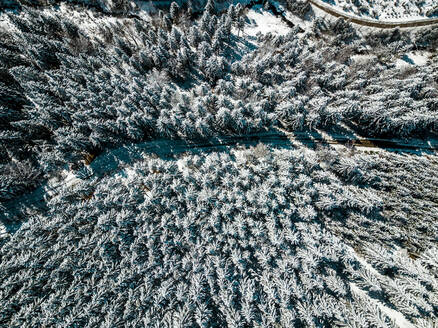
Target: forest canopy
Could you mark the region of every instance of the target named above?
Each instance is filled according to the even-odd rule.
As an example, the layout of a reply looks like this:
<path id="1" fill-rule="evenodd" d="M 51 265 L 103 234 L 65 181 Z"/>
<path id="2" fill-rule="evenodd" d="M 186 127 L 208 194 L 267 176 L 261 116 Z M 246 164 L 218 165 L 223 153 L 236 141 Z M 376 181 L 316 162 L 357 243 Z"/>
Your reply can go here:
<path id="1" fill-rule="evenodd" d="M 438 316 L 437 281 L 438 269 L 436 172 L 438 160 L 433 148 L 438 132 L 438 25 L 409 29 L 364 28 L 343 19 L 323 16 L 305 1 L 257 1 L 234 3 L 209 1 L 167 2 L 133 2 L 125 0 L 0 0 L 0 221 L 5 232 L 0 231 L 0 326 L 101 327 L 335 327 L 434 327 Z M 349 140 L 345 147 L 332 140 Z M 425 149 L 414 150 L 421 142 Z"/>

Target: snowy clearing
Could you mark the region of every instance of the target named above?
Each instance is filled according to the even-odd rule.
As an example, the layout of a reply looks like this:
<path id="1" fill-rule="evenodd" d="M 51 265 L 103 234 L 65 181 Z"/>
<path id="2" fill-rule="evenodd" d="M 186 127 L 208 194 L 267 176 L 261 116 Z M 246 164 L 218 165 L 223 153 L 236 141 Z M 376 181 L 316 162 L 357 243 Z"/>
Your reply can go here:
<path id="1" fill-rule="evenodd" d="M 290 32 L 290 28 L 279 18 L 277 17 L 271 12 L 263 9 L 262 5 L 257 5 L 248 11 L 247 17 L 250 23 L 245 26 L 245 32 L 247 35 L 254 36 L 259 33 L 265 34 L 270 33 L 280 35 L 285 35 Z"/>

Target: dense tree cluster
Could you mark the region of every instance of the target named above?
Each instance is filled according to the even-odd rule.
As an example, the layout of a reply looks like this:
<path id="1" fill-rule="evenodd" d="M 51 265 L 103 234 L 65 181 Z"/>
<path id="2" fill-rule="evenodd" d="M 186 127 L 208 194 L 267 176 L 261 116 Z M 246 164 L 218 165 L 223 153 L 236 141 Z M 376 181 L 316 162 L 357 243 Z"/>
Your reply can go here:
<path id="1" fill-rule="evenodd" d="M 219 12 L 210 0 L 198 19 L 194 19 L 195 5 L 181 7 L 174 2 L 167 13 L 160 11 L 148 18 L 118 18 L 110 21 L 104 16 L 89 13 L 80 21 L 60 10 L 51 12 L 28 8 L 19 14 L 10 13 L 6 16 L 10 28 L 1 30 L 0 59 L 1 152 L 0 200 L 8 200 L 36 184 L 37 179 L 14 182 L 4 172 L 10 171 L 14 161 L 26 161 L 26 175 L 43 178 L 66 163 L 76 162 L 88 154 L 96 154 L 105 149 L 116 145 L 160 138 L 180 138 L 190 140 L 215 136 L 252 133 L 269 130 L 277 126 L 292 130 L 306 130 L 321 129 L 342 131 L 346 128 L 367 136 L 380 137 L 422 137 L 437 133 L 438 80 L 436 59 L 421 69 L 400 69 L 391 64 L 390 54 L 400 56 L 414 48 L 426 50 L 435 48 L 438 29 L 433 28 L 410 33 L 395 31 L 362 35 L 349 24 L 341 20 L 331 23 L 319 19 L 315 20 L 313 30 L 302 33 L 297 27 L 285 36 L 262 35 L 251 44 L 240 31 L 244 28 L 245 9 L 240 5 Z M 372 59 L 357 63 L 351 55 L 369 53 Z M 88 27 L 82 27 L 84 19 Z"/>
<path id="2" fill-rule="evenodd" d="M 438 316 L 437 179 L 438 160 L 436 155 L 425 156 L 316 149 L 259 146 L 249 149 L 215 151 L 158 158 L 129 145 L 162 141 L 169 153 L 176 140 L 189 143 L 281 129 L 407 139 L 436 137 L 438 130 L 438 61 L 436 55 L 424 66 L 394 64 L 415 50 L 433 53 L 437 45 L 438 27 L 405 32 L 394 30 L 379 32 L 360 31 L 346 21 L 317 18 L 305 30 L 295 27 L 285 35 L 260 34 L 254 38 L 245 34 L 247 8 L 199 1 L 182 4 L 172 3 L 167 9 L 131 16 L 127 1 L 75 1 L 102 10 L 93 11 L 65 5 L 49 10 L 56 2 L 20 1 L 22 10 L 3 13 L 0 29 L 0 202 L 0 220 L 24 220 L 15 234 L 0 235 L 0 326 L 128 327 L 326 327 L 331 326 L 392 327 L 396 325 L 384 307 L 394 309 L 418 327 L 432 327 Z M 54 193 L 48 189 L 39 206 L 20 202 L 20 196 L 65 169 L 75 178 Z M 309 20 L 309 8 L 305 1 L 289 2 L 290 11 Z M 96 174 L 94 163 L 107 161 L 107 172 Z M 14 202 L 20 215 L 9 209 Z M 128 155 L 111 149 L 128 149 Z"/>
<path id="3" fill-rule="evenodd" d="M 0 0 L 0 11 L 15 10 L 20 10 L 28 8 L 26 7 L 38 8 L 42 9 L 42 8 L 46 7 L 50 8 L 54 6 L 57 6 L 63 3 L 66 3 L 74 5 L 84 6 L 105 13 L 116 14 L 127 14 L 136 11 L 137 7 L 133 1 L 127 0 Z"/>
<path id="4" fill-rule="evenodd" d="M 8 167 L 14 159 L 31 161 L 36 169 L 46 173 L 66 162 L 76 161 L 85 153 L 92 153 L 103 149 L 107 146 L 159 137 L 180 137 L 189 138 L 219 134 L 230 129 L 233 133 L 264 128 L 269 117 L 246 114 L 247 122 L 243 125 L 235 121 L 245 119 L 238 115 L 245 111 L 244 104 L 237 104 L 236 113 L 230 114 L 235 105 L 227 101 L 223 105 L 219 98 L 211 94 L 211 85 L 203 84 L 188 95 L 179 95 L 172 79 L 182 84 L 201 74 L 198 78 L 215 84 L 230 66 L 224 57 L 229 40 L 234 10 L 230 9 L 230 15 L 223 15 L 220 20 L 206 11 L 200 22 L 200 28 L 193 26 L 182 31 L 172 25 L 170 14 L 162 15 L 153 24 L 138 20 L 98 26 L 98 36 L 93 38 L 88 35 L 76 24 L 62 15 L 31 10 L 22 15 L 9 14 L 9 21 L 16 28 L 2 33 L 2 73 L 4 77 L 1 87 L 2 96 L 2 159 Z M 1 199 L 8 199 L 14 196 L 16 187 L 3 180 Z M 194 109 L 190 108 L 191 100 L 199 97 L 198 103 Z M 126 23 L 133 29 L 131 37 L 124 30 Z M 173 20 L 181 16 L 173 6 Z M 218 111 L 218 105 L 228 106 L 228 110 Z"/>
<path id="5" fill-rule="evenodd" d="M 34 214 L 0 249 L 1 324 L 11 327 L 53 325 L 68 327 L 122 326 L 137 327 L 226 327 L 231 326 L 266 327 L 329 326 L 394 327 L 394 323 L 379 307 L 377 301 L 394 308 L 420 327 L 428 327 L 437 317 L 437 249 L 431 240 L 438 235 L 436 230 L 426 232 L 420 227 L 407 230 L 403 216 L 404 209 L 415 210 L 418 205 L 390 173 L 395 168 L 401 176 L 419 164 L 417 179 L 421 179 L 421 168 L 437 169 L 437 156 L 421 160 L 407 156 L 350 155 L 326 149 L 310 150 L 271 149 L 259 144 L 256 148 L 199 155 L 183 155 L 173 160 L 147 158 L 97 182 L 93 179 L 84 179 L 73 186 L 66 187 L 48 201 L 48 211 Z M 422 252 L 411 259 L 395 248 L 397 238 L 415 239 L 422 235 Z M 430 179 L 421 192 L 435 198 Z M 436 221 L 436 217 L 421 218 L 424 226 Z M 354 242 L 360 232 L 369 238 L 360 237 L 360 243 Z"/>

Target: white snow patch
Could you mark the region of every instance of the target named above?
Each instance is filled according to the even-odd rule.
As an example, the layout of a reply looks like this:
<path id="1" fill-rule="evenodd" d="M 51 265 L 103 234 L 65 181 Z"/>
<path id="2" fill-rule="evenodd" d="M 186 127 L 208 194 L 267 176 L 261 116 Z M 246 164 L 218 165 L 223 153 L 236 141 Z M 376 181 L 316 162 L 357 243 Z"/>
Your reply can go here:
<path id="1" fill-rule="evenodd" d="M 125 169 L 125 173 L 127 177 L 128 180 L 133 181 L 136 176 L 136 171 L 132 168 L 129 167 Z"/>
<path id="2" fill-rule="evenodd" d="M 354 62 L 359 63 L 364 63 L 369 61 L 376 57 L 375 55 L 367 54 L 363 55 L 353 55 L 351 58 Z"/>
<path id="3" fill-rule="evenodd" d="M 60 184 L 59 177 L 55 176 L 48 179 L 47 184 L 45 187 L 46 190 L 49 195 L 53 194 L 52 193 L 51 190 L 59 186 Z"/>
<path id="4" fill-rule="evenodd" d="M 45 12 L 51 15 L 55 14 L 59 14 L 66 17 L 79 26 L 80 30 L 93 40 L 97 37 L 100 37 L 99 28 L 103 26 L 112 27 L 111 24 L 117 24 L 117 22 L 122 22 L 127 19 L 121 18 L 108 16 L 104 16 L 100 15 L 94 11 L 89 9 L 79 7 L 78 5 L 74 5 L 65 3 L 60 3 L 58 10 L 55 11 L 51 8 L 45 9 Z M 142 13 L 144 11 L 139 11 Z"/>
<path id="5" fill-rule="evenodd" d="M 428 56 L 424 54 L 412 53 L 410 56 L 415 65 L 422 66 L 427 64 L 428 60 Z"/>
<path id="6" fill-rule="evenodd" d="M 8 32 L 11 33 L 15 33 L 19 32 L 19 31 L 14 24 L 10 20 L 5 12 L 1 13 L 0 14 L 0 31 Z"/>
<path id="7" fill-rule="evenodd" d="M 363 290 L 354 283 L 350 282 L 350 286 L 352 290 L 361 296 L 365 298 L 370 302 L 376 304 L 382 312 L 386 314 L 389 317 L 396 323 L 398 327 L 403 328 L 413 328 L 415 327 L 411 322 L 407 320 L 403 314 L 386 306 L 381 302 L 370 297 L 367 292 Z M 382 277 L 382 275 L 369 263 L 353 249 L 351 248 L 352 253 L 357 261 L 374 275 L 377 277 Z M 403 255 L 407 256 L 407 251 L 403 249 L 399 249 L 397 253 L 403 256 Z"/>
<path id="8" fill-rule="evenodd" d="M 135 169 L 131 167 L 128 167 L 124 169 L 124 170 L 121 174 L 121 178 L 124 184 L 128 186 L 130 184 L 135 181 L 137 174 Z"/>
<path id="9" fill-rule="evenodd" d="M 395 63 L 396 67 L 400 68 L 410 66 L 422 66 L 426 65 L 429 59 L 430 53 L 426 52 L 411 52 L 406 54 L 401 58 L 397 59 Z"/>
<path id="10" fill-rule="evenodd" d="M 7 235 L 7 231 L 5 227 L 1 222 L 0 224 L 0 238 L 2 238 L 2 237 Z"/>
<path id="11" fill-rule="evenodd" d="M 116 174 L 117 179 L 121 181 L 125 186 L 128 186 L 135 181 L 137 174 L 135 169 L 131 167 L 126 167 L 125 169 Z"/>
<path id="12" fill-rule="evenodd" d="M 2 13 L 0 13 L 0 29 L 4 29 L 7 30 L 12 27 L 12 25 L 9 21 L 6 14 Z"/>
<path id="13" fill-rule="evenodd" d="M 82 180 L 75 175 L 73 171 L 64 170 L 60 173 L 62 177 L 60 181 L 56 183 L 52 183 L 57 180 L 55 179 L 50 179 L 47 186 L 49 190 L 52 189 L 52 190 L 58 188 L 59 186 L 72 187 L 82 181 Z"/>
<path id="14" fill-rule="evenodd" d="M 74 173 L 73 171 L 69 171 L 64 169 L 60 174 L 49 179 L 44 187 L 44 189 L 47 195 L 51 197 L 57 195 L 59 190 L 63 188 L 64 187 L 72 187 L 82 181 L 82 179 L 78 178 Z"/>
<path id="15" fill-rule="evenodd" d="M 351 249 L 354 256 L 359 263 L 367 269 L 373 274 L 377 276 L 382 276 L 375 268 L 362 257 L 353 249 Z"/>
<path id="16" fill-rule="evenodd" d="M 187 159 L 183 157 L 184 158 L 180 158 L 177 162 L 177 165 L 178 169 L 182 174 L 184 176 L 189 176 L 190 174 L 190 170 L 187 164 Z"/>
<path id="17" fill-rule="evenodd" d="M 265 10 L 261 5 L 257 5 L 250 9 L 247 14 L 247 18 L 249 19 L 250 23 L 245 26 L 244 32 L 248 35 L 252 36 L 256 36 L 259 32 L 263 34 L 271 33 L 279 35 L 284 35 L 290 32 L 290 28 L 279 18 L 277 17 L 269 11 Z"/>
<path id="18" fill-rule="evenodd" d="M 64 174 L 65 176 L 64 185 L 68 187 L 71 187 L 82 181 L 82 180 L 75 175 L 72 171 L 66 171 L 65 169 Z"/>

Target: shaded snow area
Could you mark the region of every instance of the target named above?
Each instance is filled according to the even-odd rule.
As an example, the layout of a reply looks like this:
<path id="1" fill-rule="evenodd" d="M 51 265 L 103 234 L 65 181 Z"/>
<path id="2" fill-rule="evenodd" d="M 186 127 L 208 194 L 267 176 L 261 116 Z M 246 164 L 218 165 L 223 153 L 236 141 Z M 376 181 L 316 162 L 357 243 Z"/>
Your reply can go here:
<path id="1" fill-rule="evenodd" d="M 282 4 L 277 1 L 273 0 L 269 2 L 275 7 L 278 12 L 282 13 L 283 17 L 284 17 L 290 22 L 306 31 L 311 31 L 313 27 L 313 19 L 310 17 L 305 18 L 301 18 L 291 12 Z M 316 10 L 320 10 L 319 15 L 320 16 L 324 16 L 326 12 L 324 12 L 318 8 L 314 7 L 313 9 L 316 13 Z"/>
<path id="2" fill-rule="evenodd" d="M 278 17 L 276 17 L 271 11 L 265 10 L 262 6 L 258 5 L 248 11 L 247 18 L 247 24 L 244 31 L 248 35 L 255 36 L 259 32 L 263 34 L 271 33 L 278 35 L 285 35 L 290 32 L 290 28 Z"/>
<path id="3" fill-rule="evenodd" d="M 365 0 L 357 0 L 353 1 L 349 0 L 323 0 L 321 1 L 317 1 L 326 5 L 330 5 L 334 8 L 356 16 L 384 21 L 402 21 L 437 17 L 438 9 L 438 4 L 436 0 L 425 0 L 421 1 L 403 0 L 398 1 L 388 0 L 377 0 L 373 1 Z"/>

